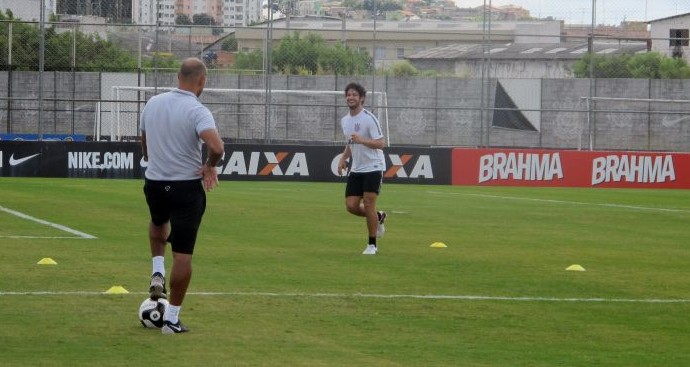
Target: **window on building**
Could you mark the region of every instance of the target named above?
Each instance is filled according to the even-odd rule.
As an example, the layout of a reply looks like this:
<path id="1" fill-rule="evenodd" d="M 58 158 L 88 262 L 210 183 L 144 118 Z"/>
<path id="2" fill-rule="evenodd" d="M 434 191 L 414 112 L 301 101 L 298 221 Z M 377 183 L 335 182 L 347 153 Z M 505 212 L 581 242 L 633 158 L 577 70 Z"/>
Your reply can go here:
<path id="1" fill-rule="evenodd" d="M 670 29 L 670 46 L 674 47 L 675 46 L 689 46 L 690 44 L 688 39 L 690 36 L 690 29 Z"/>
<path id="2" fill-rule="evenodd" d="M 374 57 L 378 60 L 385 59 L 386 57 L 386 48 L 384 47 L 379 47 L 381 46 L 377 47 L 376 46 Z"/>
<path id="3" fill-rule="evenodd" d="M 404 48 L 397 48 L 396 52 L 398 60 L 399 59 L 403 59 L 405 55 L 405 51 Z"/>

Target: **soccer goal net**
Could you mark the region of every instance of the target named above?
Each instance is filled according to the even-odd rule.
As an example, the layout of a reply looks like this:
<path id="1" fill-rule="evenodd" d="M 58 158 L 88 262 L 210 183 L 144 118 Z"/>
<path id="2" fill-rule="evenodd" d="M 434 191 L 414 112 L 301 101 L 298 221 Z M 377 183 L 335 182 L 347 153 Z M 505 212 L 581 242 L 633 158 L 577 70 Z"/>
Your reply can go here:
<path id="1" fill-rule="evenodd" d="M 690 121 L 688 114 L 688 107 L 690 100 L 634 98 L 614 97 L 588 97 L 584 96 L 579 98 L 584 105 L 583 119 L 581 125 L 580 141 L 578 148 L 591 150 L 600 149 L 660 150 L 678 150 L 685 146 L 682 132 L 686 121 Z"/>
<path id="2" fill-rule="evenodd" d="M 200 98 L 201 102 L 211 110 L 222 138 L 236 141 L 313 144 L 321 144 L 335 142 L 340 143 L 345 141 L 340 126 L 340 120 L 348 111 L 343 91 L 321 90 L 286 90 L 205 88 Z M 170 87 L 157 87 L 113 86 L 112 91 L 112 106 L 109 122 L 100 122 L 100 136 L 108 136 L 113 141 L 129 140 L 137 137 L 140 117 L 146 101 L 154 95 L 174 89 Z M 386 92 L 367 92 L 365 107 L 377 116 L 389 144 L 388 104 Z"/>

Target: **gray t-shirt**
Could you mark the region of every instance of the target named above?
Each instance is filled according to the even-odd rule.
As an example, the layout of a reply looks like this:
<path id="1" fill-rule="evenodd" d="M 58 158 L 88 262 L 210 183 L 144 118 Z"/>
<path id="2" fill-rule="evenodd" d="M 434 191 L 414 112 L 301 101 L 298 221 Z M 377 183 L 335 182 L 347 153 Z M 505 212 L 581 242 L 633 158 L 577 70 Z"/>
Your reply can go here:
<path id="1" fill-rule="evenodd" d="M 216 124 L 210 111 L 202 105 L 193 93 L 178 89 L 154 96 L 146 104 L 141 114 L 140 125 L 141 131 L 146 133 L 146 138 L 148 157 L 148 164 L 145 174 L 146 179 L 164 181 L 179 181 L 200 179 L 199 171 L 202 166 L 202 158 L 200 133 L 208 129 L 216 129 Z"/>

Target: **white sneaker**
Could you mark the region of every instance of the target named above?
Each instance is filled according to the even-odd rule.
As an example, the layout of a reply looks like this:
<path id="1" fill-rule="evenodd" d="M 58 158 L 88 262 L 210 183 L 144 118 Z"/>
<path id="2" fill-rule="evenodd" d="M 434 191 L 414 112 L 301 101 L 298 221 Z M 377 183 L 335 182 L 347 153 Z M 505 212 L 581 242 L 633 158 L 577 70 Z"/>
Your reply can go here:
<path id="1" fill-rule="evenodd" d="M 372 244 L 369 244 L 365 249 L 362 254 L 367 255 L 373 255 L 377 254 L 377 246 Z"/>
<path id="2" fill-rule="evenodd" d="M 384 237 L 383 236 L 385 232 L 384 222 L 386 218 L 387 215 L 385 211 L 379 211 L 377 212 L 378 218 L 378 224 L 376 236 L 378 238 Z"/>

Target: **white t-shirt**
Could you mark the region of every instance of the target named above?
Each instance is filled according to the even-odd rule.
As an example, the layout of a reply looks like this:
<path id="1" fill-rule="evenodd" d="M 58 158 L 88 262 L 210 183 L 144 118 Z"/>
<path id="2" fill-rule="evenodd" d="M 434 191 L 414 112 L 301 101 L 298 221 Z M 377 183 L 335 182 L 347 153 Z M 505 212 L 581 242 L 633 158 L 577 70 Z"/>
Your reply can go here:
<path id="1" fill-rule="evenodd" d="M 141 115 L 140 126 L 141 131 L 146 133 L 146 139 L 148 158 L 148 165 L 144 176 L 150 180 L 173 181 L 182 181 L 198 179 L 202 176 L 198 172 L 202 165 L 202 155 L 201 148 L 203 142 L 200 138 L 200 133 L 208 129 L 216 129 L 216 124 L 210 111 L 200 103 L 194 93 L 178 89 L 154 96 L 146 104 Z"/>
<path id="2" fill-rule="evenodd" d="M 362 144 L 354 144 L 349 141 L 350 137 L 353 133 L 359 134 L 363 138 L 376 140 L 384 137 L 378 119 L 369 111 L 364 108 L 361 112 L 354 116 L 348 114 L 341 119 L 341 126 L 346 139 L 350 145 L 351 155 L 351 165 L 350 172 L 364 172 L 385 171 L 385 158 L 382 149 L 372 149 Z"/>

